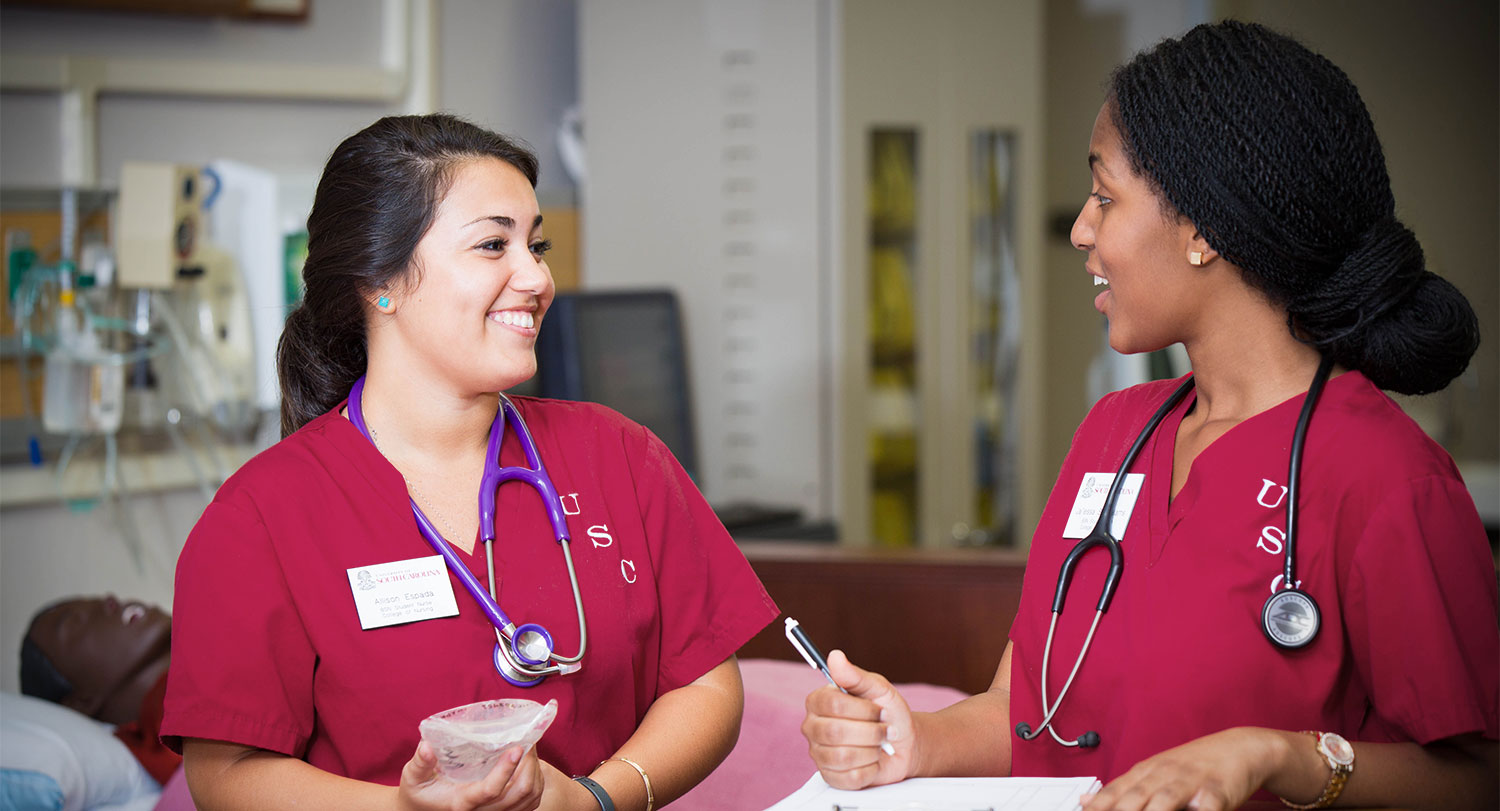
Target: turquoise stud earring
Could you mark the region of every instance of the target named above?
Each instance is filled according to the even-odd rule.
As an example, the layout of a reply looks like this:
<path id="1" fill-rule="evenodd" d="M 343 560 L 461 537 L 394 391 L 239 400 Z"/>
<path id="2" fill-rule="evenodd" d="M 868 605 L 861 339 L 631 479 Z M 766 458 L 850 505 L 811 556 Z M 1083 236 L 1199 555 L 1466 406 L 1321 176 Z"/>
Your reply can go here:
<path id="1" fill-rule="evenodd" d="M 386 296 L 382 296 L 377 299 L 377 308 L 384 309 L 389 307 L 391 302 L 390 298 Z"/>

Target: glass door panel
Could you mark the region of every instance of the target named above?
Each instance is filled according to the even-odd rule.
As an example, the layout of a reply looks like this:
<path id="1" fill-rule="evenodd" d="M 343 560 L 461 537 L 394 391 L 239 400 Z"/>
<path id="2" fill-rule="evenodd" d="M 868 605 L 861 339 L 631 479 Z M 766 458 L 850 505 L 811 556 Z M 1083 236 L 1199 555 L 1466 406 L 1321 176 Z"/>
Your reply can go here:
<path id="1" fill-rule="evenodd" d="M 917 207 L 917 134 L 915 130 L 878 128 L 870 131 L 868 180 L 869 270 L 869 341 L 870 345 L 869 450 L 871 485 L 871 526 L 877 546 L 913 546 L 918 524 L 918 400 L 916 294 L 918 287 L 916 211 Z"/>
<path id="2" fill-rule="evenodd" d="M 1014 177 L 1015 141 L 1010 133 L 998 130 L 979 130 L 970 139 L 969 195 L 971 264 L 969 306 L 969 375 L 973 409 L 975 479 L 974 521 L 966 542 L 977 545 L 1011 543 L 1017 510 L 1016 459 L 1017 455 L 1016 388 L 1021 330 L 1020 287 L 1015 248 Z"/>

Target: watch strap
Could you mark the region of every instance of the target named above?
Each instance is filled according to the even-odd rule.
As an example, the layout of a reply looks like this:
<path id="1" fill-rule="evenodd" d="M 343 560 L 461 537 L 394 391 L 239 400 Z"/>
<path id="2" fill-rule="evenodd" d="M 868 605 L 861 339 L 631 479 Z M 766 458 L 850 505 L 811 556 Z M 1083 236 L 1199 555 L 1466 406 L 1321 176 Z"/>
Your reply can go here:
<path id="1" fill-rule="evenodd" d="M 593 795 L 600 805 L 601 811 L 616 811 L 613 801 L 603 787 L 591 778 L 586 776 L 579 776 L 572 779 L 584 787 Z"/>

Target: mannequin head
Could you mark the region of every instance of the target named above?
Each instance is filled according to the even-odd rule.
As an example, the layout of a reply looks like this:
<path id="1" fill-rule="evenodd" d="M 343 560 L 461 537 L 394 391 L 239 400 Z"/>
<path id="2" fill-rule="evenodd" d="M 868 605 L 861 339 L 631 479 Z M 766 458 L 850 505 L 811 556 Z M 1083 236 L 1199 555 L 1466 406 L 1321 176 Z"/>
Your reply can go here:
<path id="1" fill-rule="evenodd" d="M 118 724 L 136 719 L 144 696 L 166 671 L 170 658 L 170 616 L 156 607 L 108 596 L 72 598 L 47 606 L 35 615 L 21 646 L 21 692 L 56 702 L 103 721 Z"/>

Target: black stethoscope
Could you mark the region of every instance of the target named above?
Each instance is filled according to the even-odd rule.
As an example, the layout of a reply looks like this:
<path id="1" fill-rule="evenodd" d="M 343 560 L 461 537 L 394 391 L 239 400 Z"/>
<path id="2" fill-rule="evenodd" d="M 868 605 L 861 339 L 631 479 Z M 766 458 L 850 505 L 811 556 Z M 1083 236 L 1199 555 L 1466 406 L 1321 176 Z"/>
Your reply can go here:
<path id="1" fill-rule="evenodd" d="M 1109 529 L 1127 472 L 1158 425 L 1192 390 L 1195 380 L 1190 375 L 1163 403 L 1130 447 L 1113 481 L 1092 531 L 1072 548 L 1061 567 L 1054 596 L 1041 677 L 1041 699 L 1044 718 L 1035 732 L 1028 723 L 1018 723 L 1014 731 L 1023 741 L 1037 738 L 1045 728 L 1061 746 L 1089 748 L 1099 746 L 1098 732 L 1088 731 L 1074 740 L 1066 740 L 1057 733 L 1052 722 L 1085 657 L 1098 624 L 1114 596 L 1123 568 L 1123 549 Z M 1296 587 L 1294 573 L 1297 493 L 1303 442 L 1314 408 L 1333 367 L 1331 356 L 1322 358 L 1298 418 L 1291 447 L 1286 502 L 1287 511 L 1283 584 L 1267 601 L 1261 613 L 1261 629 L 1272 645 L 1289 650 L 1301 648 L 1312 642 L 1320 627 L 1320 612 L 1312 596 Z M 1089 550 L 1102 546 L 1108 550 L 1111 560 L 1093 620 L 1075 664 L 1054 704 L 1048 701 L 1047 684 L 1053 638 L 1075 565 Z"/>

